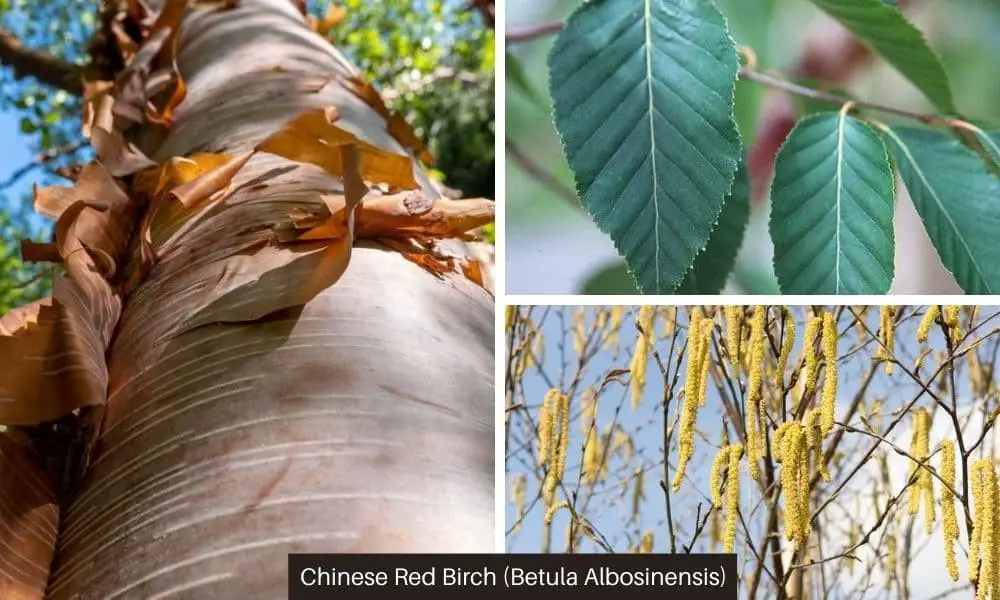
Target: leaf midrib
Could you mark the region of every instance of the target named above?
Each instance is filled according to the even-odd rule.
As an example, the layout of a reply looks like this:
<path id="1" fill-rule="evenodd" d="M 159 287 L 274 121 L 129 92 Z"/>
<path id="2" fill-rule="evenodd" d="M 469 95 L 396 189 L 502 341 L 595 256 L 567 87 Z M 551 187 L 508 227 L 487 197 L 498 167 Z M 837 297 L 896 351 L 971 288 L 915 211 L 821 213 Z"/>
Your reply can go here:
<path id="1" fill-rule="evenodd" d="M 846 111 L 841 111 L 839 116 L 838 125 L 837 159 L 836 180 L 836 202 L 835 206 L 836 214 L 836 225 L 835 246 L 836 250 L 835 259 L 835 293 L 839 295 L 841 278 L 840 268 L 841 246 L 841 202 L 843 182 L 843 149 L 844 133 L 846 117 Z"/>
<path id="2" fill-rule="evenodd" d="M 660 226 L 659 207 L 656 196 L 658 188 L 657 166 L 656 162 L 657 152 L 655 137 L 655 130 L 653 120 L 654 114 L 652 66 L 651 13 L 651 0 L 644 0 L 644 27 L 646 63 L 646 74 L 648 101 L 647 118 L 648 116 L 651 148 L 650 152 L 652 172 L 652 191 L 651 198 L 654 208 L 654 243 L 655 247 L 654 254 L 656 293 L 660 293 L 660 255 L 661 249 L 659 239 L 659 230 Z"/>
<path id="3" fill-rule="evenodd" d="M 923 170 L 913 157 L 907 145 L 888 127 L 881 128 L 894 140 L 905 155 L 925 188 L 926 188 L 953 230 L 957 239 L 958 239 L 979 276 L 980 280 L 986 288 L 987 292 L 992 294 L 993 290 L 981 269 L 965 239 L 943 204 L 936 191 L 930 184 L 924 174 Z"/>

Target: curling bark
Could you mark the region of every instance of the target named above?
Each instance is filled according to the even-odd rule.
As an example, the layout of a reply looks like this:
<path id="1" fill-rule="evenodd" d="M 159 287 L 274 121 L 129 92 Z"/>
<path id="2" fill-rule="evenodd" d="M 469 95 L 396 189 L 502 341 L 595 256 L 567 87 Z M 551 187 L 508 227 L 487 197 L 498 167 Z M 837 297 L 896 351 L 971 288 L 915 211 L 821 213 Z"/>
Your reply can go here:
<path id="1" fill-rule="evenodd" d="M 82 483 L 61 507 L 60 528 L 46 598 L 147 598 L 171 593 L 218 598 L 282 597 L 286 592 L 286 555 L 292 552 L 490 552 L 493 545 L 493 297 L 463 272 L 432 272 L 378 241 L 355 243 L 346 271 L 337 281 L 304 303 L 279 304 L 287 286 L 305 286 L 319 270 L 276 273 L 259 252 L 279 224 L 328 189 L 350 186 L 319 167 L 260 152 L 240 169 L 226 198 L 180 230 L 169 230 L 172 245 L 147 272 L 140 269 L 140 243 L 124 267 L 127 293 L 107 355 L 107 402 L 93 412 L 97 433 Z M 387 119 L 345 83 L 359 73 L 341 54 L 313 32 L 290 0 L 240 0 L 232 11 L 187 10 L 177 36 L 176 62 L 187 88 L 167 127 L 146 121 L 127 133 L 131 141 L 157 164 L 203 151 L 236 156 L 251 150 L 293 118 L 311 109 L 336 107 L 337 125 L 382 150 L 410 156 L 387 128 Z M 412 169 L 421 191 L 432 200 L 441 196 L 420 166 Z M 245 283 L 207 307 L 198 303 L 234 281 Z M 146 1 L 152 11 L 182 2 Z"/>

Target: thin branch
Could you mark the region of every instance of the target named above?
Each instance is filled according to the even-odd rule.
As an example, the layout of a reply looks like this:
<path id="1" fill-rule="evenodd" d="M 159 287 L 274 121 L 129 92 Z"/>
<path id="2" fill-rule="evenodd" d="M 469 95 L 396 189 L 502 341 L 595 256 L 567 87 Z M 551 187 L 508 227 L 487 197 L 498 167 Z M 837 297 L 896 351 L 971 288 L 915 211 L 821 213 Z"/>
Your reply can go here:
<path id="1" fill-rule="evenodd" d="M 839 95 L 797 84 L 766 73 L 755 71 L 744 67 L 739 70 L 739 77 L 776 89 L 799 96 L 831 103 L 846 105 L 850 102 L 859 107 L 913 119 L 926 124 L 950 127 L 961 127 L 962 121 L 930 114 L 923 114 L 874 103 L 847 98 Z"/>
<path id="2" fill-rule="evenodd" d="M 5 190 L 13 185 L 19 180 L 30 172 L 63 155 L 71 153 L 82 147 L 88 141 L 81 139 L 56 148 L 51 148 L 38 153 L 31 162 L 17 169 L 6 179 L 0 183 L 0 191 Z"/>
<path id="3" fill-rule="evenodd" d="M 565 22 L 551 22 L 538 25 L 534 25 L 506 32 L 505 41 L 508 44 L 525 42 L 530 41 L 556 33 L 562 30 L 565 26 Z"/>
<path id="4" fill-rule="evenodd" d="M 36 51 L 25 47 L 17 37 L 8 31 L 0 29 L 0 62 L 12 68 L 16 78 L 33 77 L 42 83 L 61 89 L 73 95 L 80 96 L 83 92 L 83 68 L 46 52 Z"/>
<path id="5" fill-rule="evenodd" d="M 575 192 L 560 181 L 551 173 L 539 165 L 513 142 L 508 136 L 505 140 L 506 149 L 518 166 L 559 197 L 565 200 L 576 210 L 583 211 Z"/>

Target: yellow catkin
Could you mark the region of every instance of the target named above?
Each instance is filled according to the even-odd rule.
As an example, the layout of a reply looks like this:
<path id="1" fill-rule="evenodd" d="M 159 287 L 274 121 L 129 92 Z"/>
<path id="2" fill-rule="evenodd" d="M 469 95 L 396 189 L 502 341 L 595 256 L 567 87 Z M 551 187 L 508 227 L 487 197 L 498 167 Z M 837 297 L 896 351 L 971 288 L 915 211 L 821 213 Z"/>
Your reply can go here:
<path id="1" fill-rule="evenodd" d="M 634 443 L 632 438 L 626 430 L 617 424 L 613 432 L 612 441 L 610 451 L 612 455 L 616 454 L 620 454 L 624 462 L 629 462 L 634 454 Z"/>
<path id="2" fill-rule="evenodd" d="M 772 457 L 777 463 L 781 463 L 783 458 L 782 449 L 783 437 L 789 428 L 796 425 L 796 421 L 786 421 L 778 426 L 772 438 Z"/>
<path id="3" fill-rule="evenodd" d="M 598 308 L 596 315 L 596 324 L 595 326 L 598 332 L 604 332 L 607 327 L 608 323 L 609 310 L 606 308 Z"/>
<path id="4" fill-rule="evenodd" d="M 649 360 L 650 346 L 655 309 L 651 306 L 642 306 L 636 321 L 638 331 L 636 345 L 630 368 L 631 376 L 631 406 L 634 411 L 641 404 L 646 380 L 646 368 Z"/>
<path id="5" fill-rule="evenodd" d="M 637 549 L 637 553 L 644 554 L 648 554 L 652 552 L 654 543 L 654 534 L 650 531 L 646 531 L 643 535 Z"/>
<path id="6" fill-rule="evenodd" d="M 818 356 L 816 352 L 815 343 L 819 333 L 823 321 L 823 317 L 817 316 L 810 319 L 806 327 L 803 352 L 804 352 L 805 374 L 805 389 L 808 393 L 815 389 L 815 385 L 818 377 Z"/>
<path id="7" fill-rule="evenodd" d="M 809 500 L 809 480 L 808 457 L 805 437 L 801 423 L 793 422 L 784 432 L 781 439 L 782 455 L 781 483 L 785 496 L 785 517 L 786 539 L 795 542 L 796 548 L 800 548 L 808 537 L 810 529 Z"/>
<path id="8" fill-rule="evenodd" d="M 729 448 L 729 460 L 726 485 L 726 521 L 723 539 L 723 553 L 732 553 L 734 549 L 738 519 L 740 487 L 739 464 L 744 448 L 739 444 L 732 444 Z"/>
<path id="9" fill-rule="evenodd" d="M 892 376 L 894 369 L 894 364 L 892 361 L 894 342 L 894 312 L 895 308 L 892 306 L 882 306 L 880 312 L 880 337 L 881 343 L 878 350 L 878 358 L 885 361 L 885 370 L 886 374 Z"/>
<path id="10" fill-rule="evenodd" d="M 578 355 L 584 352 L 587 340 L 587 334 L 585 321 L 586 311 L 586 307 L 579 307 L 574 311 L 573 320 L 573 332 L 574 348 Z"/>
<path id="11" fill-rule="evenodd" d="M 622 323 L 624 312 L 624 307 L 620 306 L 614 306 L 610 308 L 609 314 L 608 333 L 605 339 L 604 346 L 605 350 L 612 350 L 618 348 L 619 339 L 618 334 Z"/>
<path id="12" fill-rule="evenodd" d="M 910 487 L 908 499 L 908 507 L 909 513 L 915 515 L 919 510 L 920 503 L 923 499 L 925 531 L 929 534 L 933 529 L 933 525 L 936 519 L 934 502 L 933 477 L 928 469 L 914 465 L 911 477 L 915 474 L 917 479 L 917 483 Z M 910 452 L 913 458 L 923 461 L 929 456 L 929 437 L 931 422 L 929 411 L 921 407 L 914 412 L 914 434 L 911 440 Z"/>
<path id="13" fill-rule="evenodd" d="M 766 313 L 766 306 L 756 306 L 754 311 L 751 323 L 750 343 L 749 352 L 750 357 L 749 368 L 749 378 L 745 413 L 746 426 L 747 462 L 751 478 L 759 481 L 759 461 L 764 451 L 762 444 L 764 423 L 760 420 L 761 408 L 762 363 L 764 356 Z"/>
<path id="14" fill-rule="evenodd" d="M 729 445 L 725 445 L 720 449 L 713 462 L 710 473 L 710 491 L 713 504 L 716 508 L 722 508 L 723 504 L 722 471 L 724 465 L 728 465 L 729 457 Z"/>
<path id="15" fill-rule="evenodd" d="M 710 537 L 712 550 L 720 546 L 722 542 L 722 526 L 721 511 L 716 510 L 712 512 L 710 519 L 711 519 L 710 526 Z"/>
<path id="16" fill-rule="evenodd" d="M 553 389 L 546 394 L 539 409 L 537 430 L 538 434 L 538 447 L 539 445 L 538 459 L 539 465 L 543 465 L 547 463 L 549 459 L 549 444 L 551 437 L 553 420 L 551 419 L 555 398 L 558 391 Z"/>
<path id="17" fill-rule="evenodd" d="M 558 403 L 559 427 L 557 441 L 558 445 L 555 460 L 555 470 L 558 480 L 561 481 L 565 472 L 565 465 L 568 451 L 570 412 L 569 399 L 566 395 L 560 394 L 558 398 Z"/>
<path id="18" fill-rule="evenodd" d="M 973 506 L 973 527 L 971 535 L 969 551 L 969 578 L 970 582 L 978 581 L 982 537 L 986 508 L 984 501 L 984 476 L 983 467 L 991 468 L 989 460 L 974 461 L 971 467 L 971 490 Z"/>
<path id="19" fill-rule="evenodd" d="M 796 327 L 793 315 L 788 309 L 783 307 L 784 323 L 784 335 L 776 369 L 776 384 L 778 388 L 784 388 L 784 375 L 790 354 L 795 342 L 796 334 Z"/>
<path id="20" fill-rule="evenodd" d="M 522 473 L 514 476 L 511 485 L 511 500 L 515 505 L 515 519 L 512 533 L 518 533 L 525 514 L 526 494 L 526 475 Z"/>
<path id="21" fill-rule="evenodd" d="M 700 324 L 700 330 L 701 340 L 699 343 L 699 362 L 701 366 L 701 370 L 699 374 L 698 403 L 698 407 L 705 407 L 707 400 L 707 393 L 708 377 L 711 360 L 711 336 L 714 329 L 714 321 L 707 319 L 703 319 Z"/>
<path id="22" fill-rule="evenodd" d="M 545 402 L 547 414 L 546 423 L 549 438 L 545 445 L 547 453 L 548 470 L 543 489 L 543 493 L 547 502 L 551 502 L 556 488 L 563 478 L 569 438 L 569 402 L 567 397 L 557 390 L 551 390 L 546 396 Z"/>
<path id="23" fill-rule="evenodd" d="M 581 434 L 585 436 L 587 435 L 596 419 L 597 403 L 597 395 L 594 387 L 587 387 L 581 395 L 581 413 L 579 421 Z"/>
<path id="24" fill-rule="evenodd" d="M 981 546 L 981 566 L 979 574 L 977 590 L 977 600 L 984 600 L 988 593 L 992 592 L 996 583 L 997 571 L 997 516 L 996 512 L 997 504 L 997 475 L 990 459 L 983 459 L 981 479 L 982 489 L 981 495 L 984 507 L 982 523 Z"/>
<path id="25" fill-rule="evenodd" d="M 798 437 L 795 453 L 798 464 L 797 480 L 799 487 L 797 498 L 799 505 L 797 510 L 799 529 L 796 547 L 801 549 L 810 532 L 810 477 L 808 453 L 806 446 L 806 436 L 802 431 Z"/>
<path id="26" fill-rule="evenodd" d="M 660 317 L 659 322 L 661 323 L 660 340 L 665 339 L 673 334 L 675 329 L 677 311 L 677 307 L 669 307 L 660 309 Z"/>
<path id="27" fill-rule="evenodd" d="M 644 475 L 645 471 L 644 466 L 641 462 L 634 474 L 634 480 L 632 500 L 632 511 L 631 520 L 637 520 L 640 513 L 641 503 L 644 498 Z"/>
<path id="28" fill-rule="evenodd" d="M 885 584 L 885 589 L 890 590 L 896 573 L 896 559 L 897 551 L 896 540 L 894 536 L 890 535 L 886 539 L 887 545 L 887 549 L 885 565 L 885 569 L 887 576 Z"/>
<path id="29" fill-rule="evenodd" d="M 584 482 L 592 482 L 598 480 L 603 460 L 603 446 L 600 442 L 596 426 L 589 428 L 585 439 L 583 463 L 581 468 L 582 472 L 581 476 Z"/>
<path id="30" fill-rule="evenodd" d="M 517 306 L 513 305 L 508 305 L 505 309 L 505 331 L 511 331 L 516 321 L 517 311 Z"/>
<path id="31" fill-rule="evenodd" d="M 961 329 L 959 325 L 960 306 L 954 305 L 943 306 L 942 319 L 949 329 L 949 333 L 952 341 L 956 343 L 961 339 L 962 333 Z"/>
<path id="32" fill-rule="evenodd" d="M 953 581 L 959 581 L 959 571 L 955 556 L 954 543 L 958 540 L 959 534 L 958 524 L 955 506 L 955 497 L 947 487 L 943 487 L 941 493 L 941 504 L 943 524 L 944 547 L 946 566 Z M 941 445 L 941 479 L 949 486 L 954 488 L 956 476 L 955 457 L 955 445 L 951 440 L 944 440 Z"/>
<path id="33" fill-rule="evenodd" d="M 744 310 L 742 306 L 727 306 L 724 307 L 724 315 L 726 320 L 727 348 L 734 371 L 737 371 L 739 367 L 739 351 L 741 339 L 741 330 Z"/>
<path id="34" fill-rule="evenodd" d="M 547 525 L 551 524 L 553 519 L 555 515 L 559 510 L 564 508 L 568 509 L 570 504 L 566 501 L 562 501 L 552 505 L 547 509 L 544 517 L 544 521 Z"/>
<path id="35" fill-rule="evenodd" d="M 940 307 L 937 305 L 931 305 L 924 314 L 918 326 L 917 333 L 917 340 L 921 343 L 925 342 L 929 334 L 930 328 L 940 311 Z"/>
<path id="36" fill-rule="evenodd" d="M 822 412 L 820 424 L 821 432 L 825 437 L 833 427 L 836 399 L 838 373 L 837 362 L 837 335 L 836 324 L 832 313 L 828 312 L 824 314 L 823 322 L 822 341 L 824 361 L 826 367 L 821 408 Z"/>
<path id="37" fill-rule="evenodd" d="M 678 447 L 678 464 L 672 484 L 673 491 L 678 491 L 686 471 L 687 464 L 693 454 L 694 436 L 694 429 L 699 401 L 700 387 L 699 379 L 703 369 L 701 362 L 701 328 L 702 316 L 700 308 L 694 307 L 689 323 L 688 334 L 686 375 L 683 405 L 681 411 Z"/>
<path id="38" fill-rule="evenodd" d="M 822 450 L 822 434 L 818 423 L 819 415 L 815 410 L 809 409 L 803 419 L 803 426 L 805 430 L 807 448 L 814 453 L 817 469 L 824 481 L 828 483 L 832 480 L 832 476 L 827 469 Z"/>

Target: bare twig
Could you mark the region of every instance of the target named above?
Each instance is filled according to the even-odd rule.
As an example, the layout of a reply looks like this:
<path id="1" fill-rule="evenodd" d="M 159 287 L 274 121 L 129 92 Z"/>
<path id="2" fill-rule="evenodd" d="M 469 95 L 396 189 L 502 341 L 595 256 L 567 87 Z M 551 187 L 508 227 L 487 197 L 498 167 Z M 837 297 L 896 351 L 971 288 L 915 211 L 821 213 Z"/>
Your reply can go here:
<path id="1" fill-rule="evenodd" d="M 18 37 L 5 30 L 0 30 L 0 62 L 11 67 L 16 78 L 33 77 L 42 83 L 61 89 L 73 95 L 80 96 L 83 92 L 83 69 L 79 66 L 47 53 L 38 51 L 25 47 Z"/>
<path id="2" fill-rule="evenodd" d="M 506 149 L 519 167 L 561 198 L 566 200 L 574 209 L 583 211 L 574 191 L 567 187 L 552 174 L 539 165 L 513 142 L 508 136 L 505 140 Z"/>
<path id="3" fill-rule="evenodd" d="M 71 153 L 80 148 L 86 143 L 86 140 L 81 139 L 56 148 L 51 148 L 38 153 L 31 162 L 17 169 L 6 179 L 0 183 L 0 190 L 4 190 L 10 187 L 27 174 L 60 156 Z"/>
<path id="4" fill-rule="evenodd" d="M 505 38 L 507 44 L 527 42 L 556 33 L 562 30 L 565 26 L 565 22 L 552 22 L 537 25 L 533 25 L 507 32 Z"/>

